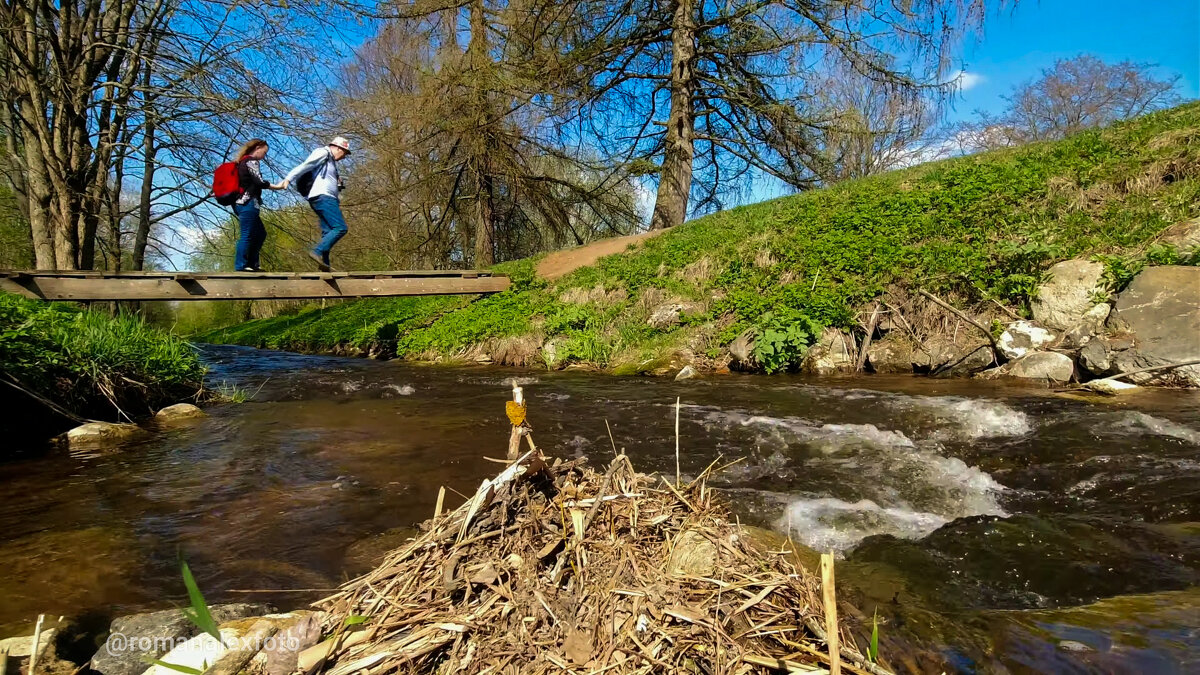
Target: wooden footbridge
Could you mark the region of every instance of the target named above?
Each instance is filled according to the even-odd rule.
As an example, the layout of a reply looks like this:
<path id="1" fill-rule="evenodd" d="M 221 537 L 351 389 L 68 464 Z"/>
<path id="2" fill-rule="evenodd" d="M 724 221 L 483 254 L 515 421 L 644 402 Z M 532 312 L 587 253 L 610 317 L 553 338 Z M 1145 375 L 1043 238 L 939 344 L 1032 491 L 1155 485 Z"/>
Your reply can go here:
<path id="1" fill-rule="evenodd" d="M 167 272 L 35 271 L 0 270 L 0 289 L 35 299 L 55 301 L 166 301 L 349 298 L 384 296 L 477 294 L 500 292 L 509 288 L 510 282 L 506 276 L 483 271 L 440 271 L 328 272 L 295 273 L 241 272 L 217 273 Z"/>

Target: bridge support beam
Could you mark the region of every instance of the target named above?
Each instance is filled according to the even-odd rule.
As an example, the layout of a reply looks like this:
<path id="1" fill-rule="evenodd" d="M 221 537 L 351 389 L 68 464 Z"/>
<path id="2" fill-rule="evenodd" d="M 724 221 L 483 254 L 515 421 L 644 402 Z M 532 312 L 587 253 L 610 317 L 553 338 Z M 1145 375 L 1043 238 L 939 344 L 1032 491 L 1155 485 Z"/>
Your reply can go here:
<path id="1" fill-rule="evenodd" d="M 442 295 L 493 293 L 505 290 L 510 286 L 509 278 L 484 272 L 440 271 L 297 273 L 179 273 L 159 272 L 137 273 L 0 271 L 0 289 L 36 299 L 66 301 L 167 301 L 350 298 L 378 296 Z"/>

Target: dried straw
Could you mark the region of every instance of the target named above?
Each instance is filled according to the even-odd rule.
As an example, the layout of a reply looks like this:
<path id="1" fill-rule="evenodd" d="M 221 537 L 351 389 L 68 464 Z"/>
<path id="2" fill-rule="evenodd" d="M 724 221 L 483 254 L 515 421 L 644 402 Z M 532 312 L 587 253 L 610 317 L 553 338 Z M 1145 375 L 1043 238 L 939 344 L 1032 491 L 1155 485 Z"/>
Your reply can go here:
<path id="1" fill-rule="evenodd" d="M 409 673 L 574 673 L 587 675 L 659 672 L 730 673 L 827 673 L 820 580 L 779 552 L 770 553 L 747 537 L 705 485 L 713 466 L 691 483 L 674 486 L 668 479 L 637 473 L 623 453 L 601 474 L 587 467 L 583 460 L 548 463 L 532 449 L 482 486 L 465 504 L 423 523 L 421 536 L 389 554 L 377 569 L 344 585 L 338 593 L 320 602 L 334 644 L 320 646 L 329 656 L 313 668 L 333 675 Z M 863 659 L 844 627 L 841 632 L 843 668 L 852 673 L 887 672 Z M 350 616 L 368 616 L 367 622 L 346 628 Z"/>

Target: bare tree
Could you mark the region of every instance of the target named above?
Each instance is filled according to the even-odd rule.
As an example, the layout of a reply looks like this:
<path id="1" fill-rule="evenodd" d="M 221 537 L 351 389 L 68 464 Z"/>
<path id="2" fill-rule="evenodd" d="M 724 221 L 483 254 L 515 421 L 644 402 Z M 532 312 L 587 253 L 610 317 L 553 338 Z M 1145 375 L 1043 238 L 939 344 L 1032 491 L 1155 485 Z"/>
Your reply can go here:
<path id="1" fill-rule="evenodd" d="M 406 6 L 405 15 L 389 20 L 379 35 L 361 48 L 347 73 L 338 107 L 345 111 L 345 126 L 364 139 L 366 150 L 355 173 L 366 182 L 367 198 L 348 201 L 348 208 L 377 212 L 372 219 L 396 243 L 424 264 L 489 266 L 495 262 L 561 246 L 564 242 L 583 243 L 602 231 L 621 235 L 634 229 L 636 217 L 632 186 L 626 173 L 591 160 L 586 150 L 556 142 L 552 118 L 535 99 L 550 95 L 544 83 L 534 80 L 525 60 L 532 15 L 523 5 L 469 0 L 461 4 L 435 4 Z"/>
<path id="2" fill-rule="evenodd" d="M 1099 127 L 1176 104 L 1180 99 L 1177 89 L 1179 76 L 1158 79 L 1154 73 L 1155 65 L 1128 61 L 1109 65 L 1093 55 L 1082 55 L 1069 59 L 1061 59 L 1042 71 L 1040 78 L 1017 85 L 1005 98 L 1009 106 L 997 116 L 977 111 L 976 118 L 960 127 L 959 133 L 965 150 L 982 150 L 1041 140 L 1054 140 L 1090 128 Z"/>

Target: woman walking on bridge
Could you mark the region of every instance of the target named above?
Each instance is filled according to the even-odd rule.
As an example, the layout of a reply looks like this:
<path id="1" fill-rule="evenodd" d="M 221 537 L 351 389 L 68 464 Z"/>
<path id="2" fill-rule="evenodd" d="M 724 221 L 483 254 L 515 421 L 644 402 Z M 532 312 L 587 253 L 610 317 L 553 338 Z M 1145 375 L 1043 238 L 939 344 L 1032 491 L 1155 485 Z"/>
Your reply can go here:
<path id="1" fill-rule="evenodd" d="M 263 189 L 280 190 L 286 186 L 283 182 L 272 184 L 262 179 L 260 164 L 262 159 L 266 156 L 269 146 L 265 140 L 256 138 L 245 143 L 238 152 L 236 158 L 239 185 L 243 191 L 242 196 L 234 203 L 232 208 L 238 219 L 240 234 L 236 249 L 235 270 L 247 272 L 261 272 L 259 255 L 266 238 L 266 231 L 261 219 L 261 194 Z"/>

